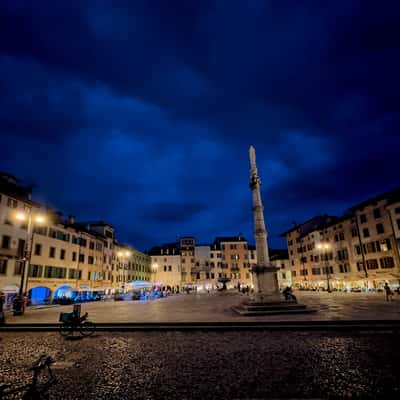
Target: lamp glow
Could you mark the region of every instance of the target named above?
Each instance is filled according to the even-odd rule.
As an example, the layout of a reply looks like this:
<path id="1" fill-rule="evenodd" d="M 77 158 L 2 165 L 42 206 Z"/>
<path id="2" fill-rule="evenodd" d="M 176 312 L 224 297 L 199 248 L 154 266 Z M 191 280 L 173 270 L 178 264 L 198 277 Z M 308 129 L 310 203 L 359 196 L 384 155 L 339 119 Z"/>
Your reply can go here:
<path id="1" fill-rule="evenodd" d="M 27 217 L 25 213 L 20 212 L 16 214 L 15 218 L 21 221 L 25 221 Z"/>
<path id="2" fill-rule="evenodd" d="M 44 223 L 45 221 L 45 217 L 41 215 L 37 215 L 35 218 L 35 222 L 40 223 Z"/>

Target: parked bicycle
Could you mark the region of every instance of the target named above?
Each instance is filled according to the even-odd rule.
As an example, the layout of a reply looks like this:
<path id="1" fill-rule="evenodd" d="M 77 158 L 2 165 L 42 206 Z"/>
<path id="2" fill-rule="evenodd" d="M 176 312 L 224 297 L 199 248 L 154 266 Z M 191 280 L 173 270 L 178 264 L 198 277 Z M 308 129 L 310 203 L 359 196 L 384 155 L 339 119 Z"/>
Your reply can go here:
<path id="1" fill-rule="evenodd" d="M 15 387 L 15 385 L 7 384 L 0 384 L 0 399 L 17 398 L 15 394 L 23 394 L 17 397 L 26 400 L 31 400 L 48 399 L 48 390 L 53 384 L 58 383 L 51 369 L 51 365 L 55 361 L 49 356 L 43 355 L 32 365 L 33 374 L 32 381 L 29 383 L 21 386 Z"/>
<path id="2" fill-rule="evenodd" d="M 82 336 L 89 336 L 94 333 L 96 329 L 96 324 L 92 321 L 88 320 L 88 315 L 87 311 L 82 317 L 74 311 L 75 312 L 69 313 L 61 312 L 59 320 L 61 323 L 59 332 L 63 336 L 73 336 L 74 332 L 79 331 Z"/>

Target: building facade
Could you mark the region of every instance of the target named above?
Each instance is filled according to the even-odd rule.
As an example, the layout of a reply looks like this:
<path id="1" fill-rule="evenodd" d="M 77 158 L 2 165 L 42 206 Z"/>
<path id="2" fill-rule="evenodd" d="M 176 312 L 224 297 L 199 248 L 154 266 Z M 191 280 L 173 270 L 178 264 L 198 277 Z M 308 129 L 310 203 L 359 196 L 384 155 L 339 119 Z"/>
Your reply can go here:
<path id="1" fill-rule="evenodd" d="M 393 288 L 400 284 L 399 229 L 400 212 L 399 201 L 400 190 L 398 189 L 373 198 L 354 206 L 343 217 L 329 216 L 317 216 L 302 224 L 295 226 L 284 234 L 287 239 L 290 263 L 294 285 L 301 288 L 316 288 L 344 290 L 359 289 L 381 289 L 387 281 Z"/>
<path id="2" fill-rule="evenodd" d="M 58 298 L 78 297 L 82 299 L 89 299 L 100 293 L 112 293 L 125 290 L 131 280 L 150 281 L 150 256 L 126 245 L 120 246 L 114 236 L 114 228 L 104 221 L 79 223 L 71 216 L 64 220 L 61 214 L 32 201 L 30 189 L 20 184 L 15 177 L 2 173 L 0 177 L 0 290 L 7 296 L 7 304 L 22 289 L 31 304 L 39 304 L 51 302 Z M 121 249 L 128 253 L 128 257 L 121 256 Z"/>

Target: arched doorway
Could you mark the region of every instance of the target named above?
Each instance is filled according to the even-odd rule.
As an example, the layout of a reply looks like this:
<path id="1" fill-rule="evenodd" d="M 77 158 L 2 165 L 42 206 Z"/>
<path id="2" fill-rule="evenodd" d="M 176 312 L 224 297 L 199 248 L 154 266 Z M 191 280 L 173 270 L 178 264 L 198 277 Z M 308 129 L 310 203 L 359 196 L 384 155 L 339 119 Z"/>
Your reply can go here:
<path id="1" fill-rule="evenodd" d="M 50 302 L 51 294 L 51 290 L 48 288 L 43 286 L 39 286 L 33 288 L 28 291 L 28 297 L 31 305 L 36 305 L 47 304 Z"/>
<path id="2" fill-rule="evenodd" d="M 55 299 L 66 298 L 70 299 L 73 295 L 73 290 L 71 286 L 67 285 L 63 285 L 56 289 L 54 293 L 54 297 Z"/>

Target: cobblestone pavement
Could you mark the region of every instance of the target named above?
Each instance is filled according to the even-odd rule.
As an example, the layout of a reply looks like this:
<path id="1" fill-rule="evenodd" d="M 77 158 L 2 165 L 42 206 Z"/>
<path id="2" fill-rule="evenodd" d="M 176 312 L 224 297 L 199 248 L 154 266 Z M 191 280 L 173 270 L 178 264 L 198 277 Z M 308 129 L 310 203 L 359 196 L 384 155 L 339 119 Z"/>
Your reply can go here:
<path id="1" fill-rule="evenodd" d="M 204 294 L 182 294 L 152 301 L 140 301 L 100 302 L 86 303 L 82 305 L 82 312 L 87 311 L 91 319 L 97 322 L 201 322 L 265 320 L 274 321 L 291 320 L 295 321 L 310 320 L 340 320 L 363 319 L 400 319 L 400 305 L 399 296 L 395 295 L 395 301 L 386 302 L 384 293 L 350 293 L 304 292 L 300 291 L 296 293 L 300 302 L 317 309 L 317 313 L 311 314 L 266 316 L 260 317 L 252 317 L 240 316 L 231 310 L 231 306 L 237 304 L 248 298 L 235 292 Z M 58 321 L 59 312 L 64 311 L 71 312 L 72 306 L 53 306 L 49 308 L 37 309 L 28 309 L 24 316 L 13 317 L 7 315 L 7 321 L 15 323 L 22 322 L 44 322 L 49 323 Z"/>
<path id="2" fill-rule="evenodd" d="M 54 333 L 3 334 L 0 339 L 0 381 L 21 384 L 28 381 L 31 372 L 27 370 L 38 356 L 44 353 L 52 356 L 56 361 L 54 368 L 58 383 L 50 389 L 50 399 L 212 399 L 343 398 L 400 398 L 400 370 L 398 366 L 400 355 L 399 336 L 390 333 L 353 335 L 325 333 L 235 332 L 215 333 L 198 332 L 190 333 L 142 333 L 100 334 L 80 340 L 67 340 Z"/>

